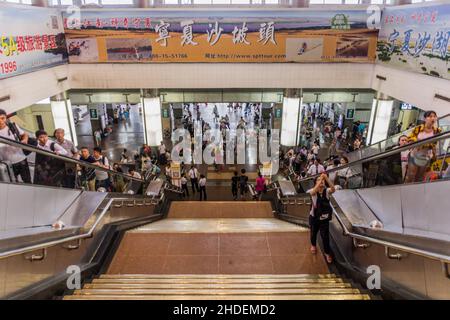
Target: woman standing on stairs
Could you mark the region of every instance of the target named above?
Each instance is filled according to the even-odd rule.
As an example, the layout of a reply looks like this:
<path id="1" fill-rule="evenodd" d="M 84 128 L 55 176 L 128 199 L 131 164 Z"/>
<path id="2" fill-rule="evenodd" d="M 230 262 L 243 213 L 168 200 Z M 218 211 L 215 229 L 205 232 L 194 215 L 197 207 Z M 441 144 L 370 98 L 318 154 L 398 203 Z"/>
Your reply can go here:
<path id="1" fill-rule="evenodd" d="M 310 194 L 312 199 L 311 204 L 311 209 L 309 217 L 310 231 L 311 251 L 314 255 L 317 251 L 316 245 L 317 235 L 320 231 L 325 257 L 327 262 L 331 264 L 332 260 L 329 239 L 329 222 L 332 217 L 332 209 L 330 203 L 330 195 L 335 192 L 335 188 L 333 184 L 325 173 L 324 173 L 316 179 L 315 187 L 306 192 Z"/>

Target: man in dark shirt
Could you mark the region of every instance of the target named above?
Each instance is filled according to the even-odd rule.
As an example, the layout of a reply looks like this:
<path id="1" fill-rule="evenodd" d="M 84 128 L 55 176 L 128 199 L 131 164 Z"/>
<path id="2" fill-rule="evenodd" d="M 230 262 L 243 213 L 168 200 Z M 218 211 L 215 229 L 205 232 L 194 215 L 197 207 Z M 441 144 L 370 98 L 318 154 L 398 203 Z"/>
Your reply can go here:
<path id="1" fill-rule="evenodd" d="M 241 169 L 241 175 L 239 180 L 240 190 L 240 194 L 241 200 L 247 192 L 248 187 L 247 182 L 248 184 L 248 176 L 245 175 L 246 171 L 245 169 Z"/>
<path id="2" fill-rule="evenodd" d="M 81 169 L 81 181 L 82 185 L 87 187 L 89 191 L 96 191 L 95 184 L 95 180 L 96 176 L 95 173 L 95 169 L 93 168 L 83 166 Z M 92 163 L 93 164 L 97 162 L 92 155 L 90 155 L 89 149 L 86 147 L 82 147 L 80 150 L 80 161 L 84 161 L 88 163 Z"/>
<path id="3" fill-rule="evenodd" d="M 231 180 L 232 180 L 232 186 L 231 184 L 232 189 L 232 193 L 234 201 L 235 200 L 237 200 L 238 194 L 238 186 L 240 179 L 240 178 L 237 171 L 234 171 L 234 175 Z"/>

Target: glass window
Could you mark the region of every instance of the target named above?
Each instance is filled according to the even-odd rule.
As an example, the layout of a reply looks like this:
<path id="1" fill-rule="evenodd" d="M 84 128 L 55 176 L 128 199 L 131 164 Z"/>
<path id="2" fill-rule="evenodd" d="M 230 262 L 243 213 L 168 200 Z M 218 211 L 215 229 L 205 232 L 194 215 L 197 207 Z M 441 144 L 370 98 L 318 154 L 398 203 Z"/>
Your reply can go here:
<path id="1" fill-rule="evenodd" d="M 212 2 L 212 0 L 194 0 L 194 4 L 211 4 Z"/>
<path id="2" fill-rule="evenodd" d="M 102 0 L 101 3 L 105 5 L 128 5 L 133 4 L 133 0 Z M 91 1 L 93 0 L 89 0 L 87 1 Z"/>
<path id="3" fill-rule="evenodd" d="M 252 0 L 252 2 L 251 0 L 252 4 L 262 4 L 262 0 Z"/>
<path id="4" fill-rule="evenodd" d="M 371 3 L 374 4 L 383 4 L 383 0 L 371 0 Z"/>
<path id="5" fill-rule="evenodd" d="M 277 0 L 266 0 L 265 3 L 266 4 L 277 4 L 280 2 Z"/>
<path id="6" fill-rule="evenodd" d="M 310 4 L 323 4 L 324 2 L 324 0 L 310 0 Z"/>
<path id="7" fill-rule="evenodd" d="M 171 5 L 178 4 L 178 0 L 165 0 L 164 3 L 167 4 Z M 182 3 L 183 4 L 184 4 L 183 0 Z M 190 2 L 190 0 L 189 0 L 189 4 Z"/>
<path id="8" fill-rule="evenodd" d="M 99 4 L 99 0 L 83 0 L 83 4 L 87 5 L 90 4 Z"/>
<path id="9" fill-rule="evenodd" d="M 411 0 L 411 3 L 418 3 L 423 2 L 423 0 Z"/>
<path id="10" fill-rule="evenodd" d="M 325 4 L 342 4 L 342 0 L 325 0 L 325 2 L 324 0 Z"/>
<path id="11" fill-rule="evenodd" d="M 213 2 L 213 4 L 230 4 L 230 0 L 212 0 Z"/>
<path id="12" fill-rule="evenodd" d="M 250 0 L 232 0 L 232 4 L 250 4 Z"/>
<path id="13" fill-rule="evenodd" d="M 20 3 L 20 0 L 7 0 L 7 2 L 16 3 Z"/>
<path id="14" fill-rule="evenodd" d="M 345 4 L 359 4 L 360 2 L 360 0 L 345 0 Z"/>
<path id="15" fill-rule="evenodd" d="M 22 3 L 25 4 L 30 4 L 33 2 L 30 0 L 22 0 Z"/>
<path id="16" fill-rule="evenodd" d="M 60 0 L 60 4 L 63 5 L 68 5 L 66 6 L 73 5 L 73 1 L 71 0 Z"/>

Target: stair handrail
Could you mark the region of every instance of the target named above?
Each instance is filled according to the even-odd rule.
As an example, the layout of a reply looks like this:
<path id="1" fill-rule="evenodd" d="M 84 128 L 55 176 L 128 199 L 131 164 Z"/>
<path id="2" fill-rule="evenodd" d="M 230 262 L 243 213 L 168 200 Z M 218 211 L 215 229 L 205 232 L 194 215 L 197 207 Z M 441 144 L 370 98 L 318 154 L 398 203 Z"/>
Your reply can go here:
<path id="1" fill-rule="evenodd" d="M 50 151 L 45 150 L 40 148 L 19 142 L 20 141 L 13 140 L 0 136 L 0 144 L 2 143 L 19 148 L 29 151 L 44 155 L 50 157 L 66 162 L 68 162 L 82 166 L 92 168 L 96 170 L 103 171 L 108 173 L 112 175 L 118 175 L 130 180 L 134 180 L 143 183 L 146 181 L 143 179 L 137 178 L 127 174 L 108 169 L 86 162 L 76 159 L 69 157 L 56 154 Z"/>
<path id="2" fill-rule="evenodd" d="M 428 144 L 442 140 L 450 137 L 450 131 L 442 133 L 433 136 L 429 138 L 414 142 L 401 147 L 394 148 L 380 153 L 356 160 L 340 166 L 327 170 L 326 169 L 326 173 L 330 173 L 339 171 L 347 168 L 352 167 L 357 164 L 361 164 L 366 162 L 380 159 L 412 149 L 423 145 Z M 315 175 L 304 178 L 297 180 L 297 182 L 302 182 L 314 179 L 322 175 L 320 173 Z"/>
<path id="3" fill-rule="evenodd" d="M 0 259 L 6 258 L 39 250 L 45 250 L 50 247 L 51 247 L 68 242 L 76 241 L 92 237 L 94 231 L 107 212 L 110 208 L 113 202 L 117 200 L 123 200 L 120 198 L 111 198 L 101 212 L 93 224 L 88 231 L 82 234 L 77 235 L 73 236 L 63 237 L 59 239 L 37 244 L 33 245 L 26 246 L 21 248 L 0 252 Z M 156 217 L 160 216 L 160 214 L 156 214 L 149 216 L 149 218 Z"/>
<path id="4" fill-rule="evenodd" d="M 336 210 L 333 204 L 330 203 L 334 215 L 342 228 L 344 236 L 348 236 L 355 239 L 377 244 L 385 247 L 386 255 L 390 257 L 389 253 L 389 249 L 394 249 L 421 256 L 427 258 L 440 261 L 442 264 L 442 269 L 446 277 L 450 279 L 449 267 L 448 266 L 450 263 L 450 256 L 444 254 L 436 253 L 426 250 L 415 248 L 414 247 L 389 241 L 378 239 L 370 236 L 358 234 L 353 232 L 348 229 L 344 222 L 342 218 Z M 401 255 L 395 259 L 401 258 Z"/>

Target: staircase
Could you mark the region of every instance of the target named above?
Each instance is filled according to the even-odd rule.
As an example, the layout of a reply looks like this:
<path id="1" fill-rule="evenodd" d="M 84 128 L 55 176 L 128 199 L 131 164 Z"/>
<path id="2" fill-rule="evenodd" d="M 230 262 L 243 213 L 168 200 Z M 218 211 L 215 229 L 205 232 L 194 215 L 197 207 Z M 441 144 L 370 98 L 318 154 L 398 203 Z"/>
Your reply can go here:
<path id="1" fill-rule="evenodd" d="M 204 274 L 200 275 L 153 275 L 131 274 L 103 274 L 99 278 L 93 279 L 91 283 L 85 283 L 82 289 L 74 291 L 72 295 L 65 296 L 64 300 L 366 300 L 370 299 L 369 295 L 361 293 L 359 289 L 355 289 L 352 284 L 333 274 L 294 274 L 284 275 L 280 274 L 258 275 L 219 275 L 215 274 L 211 275 Z"/>

